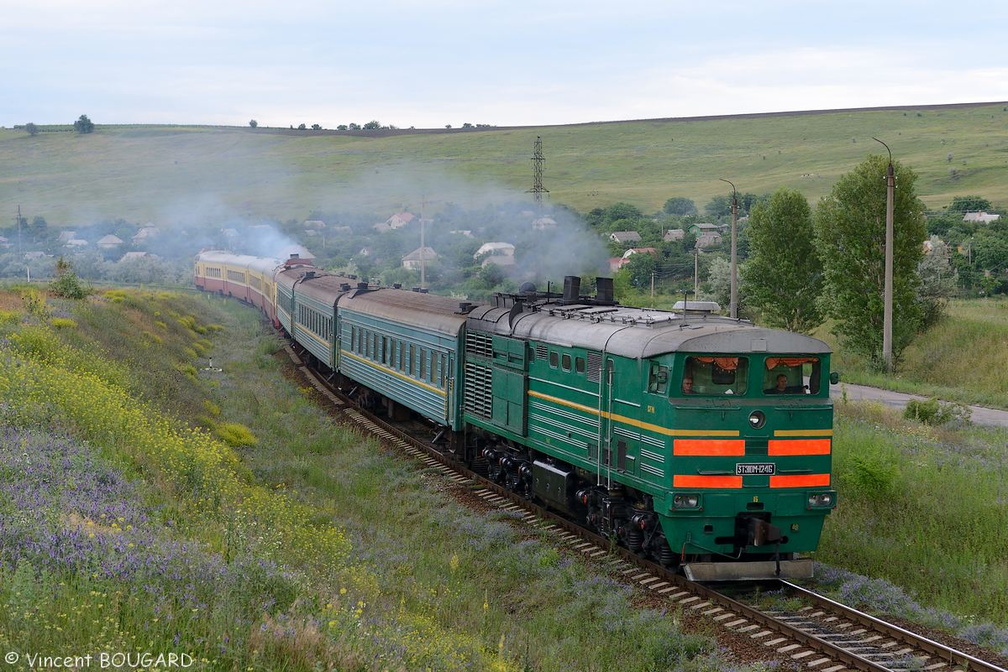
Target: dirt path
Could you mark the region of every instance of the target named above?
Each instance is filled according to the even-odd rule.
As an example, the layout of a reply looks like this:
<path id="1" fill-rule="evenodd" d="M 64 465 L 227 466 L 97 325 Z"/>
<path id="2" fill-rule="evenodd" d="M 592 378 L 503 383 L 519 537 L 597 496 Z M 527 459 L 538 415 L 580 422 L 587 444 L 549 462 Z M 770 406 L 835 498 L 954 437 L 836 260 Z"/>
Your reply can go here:
<path id="1" fill-rule="evenodd" d="M 926 397 L 895 392 L 841 382 L 840 384 L 831 387 L 831 397 L 835 400 L 839 400 L 845 395 L 848 400 L 865 400 L 876 401 L 895 408 L 902 410 L 910 399 L 926 400 Z M 1008 411 L 1004 411 L 977 406 L 970 406 L 972 412 L 971 421 L 978 425 L 1007 427 L 1008 423 Z"/>

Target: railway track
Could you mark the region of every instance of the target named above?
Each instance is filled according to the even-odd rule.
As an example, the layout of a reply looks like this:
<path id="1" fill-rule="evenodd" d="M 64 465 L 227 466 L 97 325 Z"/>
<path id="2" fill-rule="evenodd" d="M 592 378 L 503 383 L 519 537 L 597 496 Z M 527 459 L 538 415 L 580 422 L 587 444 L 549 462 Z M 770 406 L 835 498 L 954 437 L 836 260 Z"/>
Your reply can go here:
<path id="1" fill-rule="evenodd" d="M 786 609 L 757 606 L 761 599 L 730 596 L 726 590 L 690 581 L 668 569 L 645 560 L 627 550 L 490 481 L 398 426 L 357 408 L 324 381 L 288 346 L 287 352 L 313 386 L 329 400 L 348 423 L 380 439 L 483 501 L 486 507 L 512 513 L 517 520 L 546 529 L 559 543 L 587 558 L 607 564 L 608 570 L 639 587 L 653 598 L 667 603 L 671 610 L 706 618 L 762 655 L 761 659 L 785 662 L 796 668 L 816 672 L 844 672 L 850 669 L 871 672 L 1008 672 L 1002 667 L 847 606 L 786 581 L 774 582 L 768 589 L 801 601 L 803 607 Z M 759 588 L 765 597 L 768 587 L 765 581 Z"/>

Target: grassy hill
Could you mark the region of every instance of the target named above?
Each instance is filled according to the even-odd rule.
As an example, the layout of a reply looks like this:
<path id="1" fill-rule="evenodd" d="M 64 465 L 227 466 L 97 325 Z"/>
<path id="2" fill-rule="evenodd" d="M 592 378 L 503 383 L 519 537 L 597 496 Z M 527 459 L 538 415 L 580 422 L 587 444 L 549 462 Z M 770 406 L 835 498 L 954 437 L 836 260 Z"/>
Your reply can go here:
<path id="1" fill-rule="evenodd" d="M 0 621 L 0 636 L 12 651 L 184 652 L 207 670 L 536 670 L 767 669 L 734 666 L 712 639 L 716 632 L 684 610 L 662 611 L 614 574 L 555 543 L 548 533 L 514 525 L 511 512 L 475 512 L 446 494 L 468 491 L 352 432 L 315 401 L 315 389 L 290 376 L 291 364 L 257 312 L 232 300 L 180 292 L 107 290 L 80 302 L 57 299 L 32 286 L 0 288 Z M 956 425 L 935 428 L 907 421 L 880 405 L 838 402 L 834 470 L 841 503 L 828 522 L 817 558 L 821 589 L 863 608 L 952 631 L 993 651 L 1008 652 L 1008 594 L 1004 590 L 1006 430 Z M 956 313 L 980 339 L 1003 333 L 1003 319 L 971 320 L 984 306 L 972 303 Z M 972 368 L 986 371 L 992 358 L 979 349 Z M 935 493 L 955 493 L 935 506 Z"/>
<path id="2" fill-rule="evenodd" d="M 741 192 L 768 193 L 783 185 L 799 190 L 813 201 L 828 193 L 835 181 L 870 154 L 885 151 L 872 137 L 882 138 L 893 150 L 894 157 L 919 173 L 918 193 L 932 209 L 947 205 L 955 195 L 978 194 L 1001 206 L 1008 204 L 1008 134 L 1008 102 L 970 105 L 928 106 L 617 122 L 542 127 L 345 133 L 263 128 L 167 126 L 98 126 L 93 134 L 79 135 L 66 129 L 46 128 L 34 138 L 21 129 L 0 129 L 0 212 L 12 222 L 19 206 L 26 217 L 44 216 L 51 226 L 78 225 L 112 217 L 168 225 L 178 222 L 216 221 L 228 217 L 300 219 L 315 210 L 384 212 L 399 207 L 435 210 L 447 203 L 474 205 L 516 197 L 531 198 L 533 143 L 538 135 L 543 140 L 544 182 L 551 201 L 583 212 L 624 200 L 648 212 L 657 210 L 672 196 L 690 197 L 701 207 L 728 188 L 720 179 L 731 179 Z"/>

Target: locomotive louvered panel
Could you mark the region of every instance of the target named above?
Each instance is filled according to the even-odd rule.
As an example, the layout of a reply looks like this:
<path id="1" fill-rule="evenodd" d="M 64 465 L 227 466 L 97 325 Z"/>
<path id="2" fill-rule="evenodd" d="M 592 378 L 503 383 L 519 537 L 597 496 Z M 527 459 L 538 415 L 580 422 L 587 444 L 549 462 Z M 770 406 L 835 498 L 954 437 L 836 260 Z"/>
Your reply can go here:
<path id="1" fill-rule="evenodd" d="M 466 353 L 473 354 L 489 358 L 492 356 L 492 335 L 487 333 L 468 331 L 466 334 Z"/>
<path id="2" fill-rule="evenodd" d="M 601 380 L 602 358 L 602 354 L 598 352 L 588 351 L 586 376 L 588 381 L 597 383 Z"/>
<path id="3" fill-rule="evenodd" d="M 548 349 L 545 343 L 537 343 L 535 347 L 535 356 L 537 360 L 544 361 L 548 358 Z"/>
<path id="4" fill-rule="evenodd" d="M 488 367 L 475 364 L 468 361 L 465 366 L 466 380 L 464 394 L 464 407 L 466 411 L 488 419 L 492 417 L 493 402 L 492 397 L 492 370 Z"/>

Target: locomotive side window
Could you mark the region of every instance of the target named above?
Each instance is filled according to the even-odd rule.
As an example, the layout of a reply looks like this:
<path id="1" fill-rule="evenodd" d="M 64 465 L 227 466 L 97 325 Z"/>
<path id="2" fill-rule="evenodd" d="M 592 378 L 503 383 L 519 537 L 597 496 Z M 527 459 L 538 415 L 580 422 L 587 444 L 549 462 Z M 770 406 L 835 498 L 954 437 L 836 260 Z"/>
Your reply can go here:
<path id="1" fill-rule="evenodd" d="M 821 383 L 821 365 L 819 357 L 783 356 L 783 357 L 766 357 L 763 378 L 763 389 L 765 394 L 816 394 L 820 391 Z"/>
<path id="2" fill-rule="evenodd" d="M 648 387 L 648 392 L 662 394 L 667 390 L 668 376 L 668 367 L 660 365 L 658 362 L 652 362 L 650 368 Z"/>
<path id="3" fill-rule="evenodd" d="M 550 367 L 555 368 L 559 367 L 559 358 L 558 353 L 554 351 L 550 351 L 549 356 L 549 363 Z"/>
<path id="4" fill-rule="evenodd" d="M 571 371 L 572 361 L 572 357 L 566 353 L 562 355 L 561 366 L 562 370 L 567 371 L 567 372 Z"/>
<path id="5" fill-rule="evenodd" d="M 586 369 L 586 365 L 585 358 L 580 356 L 575 358 L 575 371 L 580 374 L 585 373 Z"/>
<path id="6" fill-rule="evenodd" d="M 719 356 L 692 356 L 686 358 L 681 389 L 683 394 L 714 395 L 730 394 L 735 395 L 746 393 L 748 384 L 748 359 L 743 357 Z"/>

